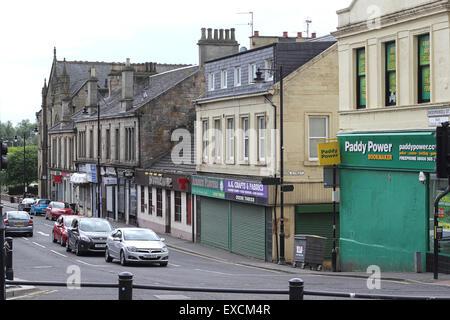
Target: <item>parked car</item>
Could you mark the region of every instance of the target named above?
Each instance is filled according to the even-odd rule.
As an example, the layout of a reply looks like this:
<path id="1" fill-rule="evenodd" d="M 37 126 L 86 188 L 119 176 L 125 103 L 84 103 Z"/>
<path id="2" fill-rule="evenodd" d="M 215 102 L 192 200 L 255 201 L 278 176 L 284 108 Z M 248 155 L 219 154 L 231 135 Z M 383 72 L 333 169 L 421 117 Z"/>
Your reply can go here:
<path id="1" fill-rule="evenodd" d="M 106 262 L 110 262 L 114 259 L 118 259 L 122 265 L 126 265 L 131 262 L 142 263 L 158 263 L 162 266 L 168 266 L 169 251 L 163 240 L 155 232 L 150 229 L 140 228 L 120 228 L 113 231 L 108 238 L 106 243 L 105 258 Z"/>
<path id="2" fill-rule="evenodd" d="M 24 198 L 18 206 L 18 210 L 21 211 L 25 211 L 30 212 L 31 205 L 35 202 L 35 199 L 33 198 Z"/>
<path id="3" fill-rule="evenodd" d="M 66 215 L 71 215 L 75 214 L 73 210 L 70 206 L 69 203 L 61 201 L 54 201 L 50 202 L 46 209 L 45 219 L 55 220 L 61 215 L 65 214 Z"/>
<path id="4" fill-rule="evenodd" d="M 79 217 L 75 217 L 72 221 L 70 228 L 67 231 L 66 250 L 69 252 L 73 250 L 77 256 L 88 252 L 104 252 L 106 245 L 106 241 L 108 236 L 111 232 L 113 230 L 110 224 L 107 220 L 99 218 Z"/>
<path id="5" fill-rule="evenodd" d="M 34 231 L 33 221 L 29 214 L 25 211 L 9 211 L 4 214 L 5 233 L 6 235 L 11 234 L 28 234 L 29 236 L 33 236 L 33 229 Z"/>
<path id="6" fill-rule="evenodd" d="M 72 215 L 60 215 L 54 224 L 52 231 L 52 241 L 56 243 L 57 242 L 63 246 L 66 246 L 67 232 L 67 230 L 71 225 L 74 218 L 80 216 Z"/>
<path id="7" fill-rule="evenodd" d="M 46 209 L 48 205 L 51 201 L 50 199 L 38 199 L 31 205 L 30 210 L 30 214 L 33 215 L 44 214 L 46 213 Z"/>

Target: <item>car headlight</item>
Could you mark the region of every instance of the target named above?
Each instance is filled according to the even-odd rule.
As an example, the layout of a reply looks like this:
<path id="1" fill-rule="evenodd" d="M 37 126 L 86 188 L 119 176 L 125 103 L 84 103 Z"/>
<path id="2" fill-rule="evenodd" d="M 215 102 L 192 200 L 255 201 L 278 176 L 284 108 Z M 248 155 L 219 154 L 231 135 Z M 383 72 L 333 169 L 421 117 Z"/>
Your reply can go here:
<path id="1" fill-rule="evenodd" d="M 167 246 L 163 246 L 165 247 L 162 247 L 162 251 L 164 252 L 168 252 L 168 250 Z"/>
<path id="2" fill-rule="evenodd" d="M 136 247 L 130 246 L 131 247 L 127 247 L 127 250 L 130 252 L 135 252 L 137 250 Z"/>
<path id="3" fill-rule="evenodd" d="M 84 235 L 81 235 L 80 238 L 82 241 L 89 242 L 91 241 L 90 238 Z"/>

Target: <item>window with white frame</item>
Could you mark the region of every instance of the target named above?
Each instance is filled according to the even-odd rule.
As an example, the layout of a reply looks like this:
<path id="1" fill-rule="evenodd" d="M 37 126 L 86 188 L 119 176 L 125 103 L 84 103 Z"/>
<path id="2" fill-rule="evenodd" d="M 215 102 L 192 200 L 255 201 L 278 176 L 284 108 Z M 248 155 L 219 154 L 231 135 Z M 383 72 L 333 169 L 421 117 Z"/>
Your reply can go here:
<path id="1" fill-rule="evenodd" d="M 214 73 L 209 73 L 208 76 L 208 89 L 209 91 L 213 91 L 215 87 L 215 78 Z"/>
<path id="2" fill-rule="evenodd" d="M 241 86 L 241 67 L 235 67 L 234 70 L 234 86 Z"/>
<path id="3" fill-rule="evenodd" d="M 265 62 L 265 81 L 273 81 L 273 70 L 272 72 L 273 66 L 273 60 L 271 59 L 266 59 Z"/>
<path id="4" fill-rule="evenodd" d="M 206 163 L 208 159 L 208 120 L 203 120 L 202 123 L 202 146 L 203 158 L 203 162 Z"/>
<path id="5" fill-rule="evenodd" d="M 234 118 L 228 118 L 227 121 L 227 160 L 232 161 L 234 160 L 234 133 L 235 135 L 234 128 Z"/>
<path id="6" fill-rule="evenodd" d="M 248 82 L 249 84 L 253 84 L 254 82 L 255 77 L 256 79 L 256 74 L 257 70 L 256 65 L 255 63 L 250 63 L 248 67 Z"/>
<path id="7" fill-rule="evenodd" d="M 263 162 L 264 162 L 266 158 L 265 151 L 265 130 L 266 132 L 265 116 L 258 116 L 257 119 L 257 127 L 258 133 L 257 131 L 258 137 L 258 161 Z"/>
<path id="8" fill-rule="evenodd" d="M 222 154 L 222 144 L 221 125 L 221 120 L 219 119 L 215 119 L 214 122 L 214 127 L 215 133 L 214 131 L 215 137 L 215 158 L 216 162 L 220 162 Z"/>
<path id="9" fill-rule="evenodd" d="M 318 153 L 317 146 L 320 141 L 328 138 L 328 124 L 329 120 L 328 116 L 309 116 L 308 125 L 309 129 L 308 145 L 309 143 L 309 161 L 318 161 Z"/>
<path id="10" fill-rule="evenodd" d="M 228 75 L 227 70 L 221 70 L 221 87 L 222 89 L 226 89 L 227 87 L 227 79 Z"/>
<path id="11" fill-rule="evenodd" d="M 242 117 L 241 120 L 242 140 L 242 158 L 244 161 L 248 161 L 249 157 L 249 118 L 247 117 Z"/>

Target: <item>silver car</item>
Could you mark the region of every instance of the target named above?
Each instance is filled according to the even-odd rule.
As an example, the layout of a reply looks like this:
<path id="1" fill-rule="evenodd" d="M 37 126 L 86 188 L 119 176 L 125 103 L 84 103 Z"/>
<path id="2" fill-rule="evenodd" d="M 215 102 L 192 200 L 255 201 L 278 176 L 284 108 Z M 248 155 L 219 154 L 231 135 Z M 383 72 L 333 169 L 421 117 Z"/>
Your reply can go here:
<path id="1" fill-rule="evenodd" d="M 9 211 L 4 214 L 5 234 L 26 234 L 33 237 L 33 232 L 34 228 L 32 219 L 28 213 L 24 211 Z"/>
<path id="2" fill-rule="evenodd" d="M 114 259 L 118 259 L 122 265 L 126 265 L 131 262 L 142 263 L 158 263 L 162 266 L 167 266 L 169 255 L 168 249 L 164 242 L 164 239 L 160 238 L 155 232 L 149 229 L 141 228 L 118 228 L 111 233 L 107 239 L 105 255 L 105 261 L 110 262 Z"/>

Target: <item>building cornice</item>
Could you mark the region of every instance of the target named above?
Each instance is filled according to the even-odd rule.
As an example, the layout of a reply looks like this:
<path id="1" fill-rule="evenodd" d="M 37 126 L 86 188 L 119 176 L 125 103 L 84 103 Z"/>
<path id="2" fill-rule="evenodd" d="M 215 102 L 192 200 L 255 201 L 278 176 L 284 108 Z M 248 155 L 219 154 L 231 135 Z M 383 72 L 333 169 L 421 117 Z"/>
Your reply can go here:
<path id="1" fill-rule="evenodd" d="M 379 23 L 381 27 L 372 28 L 371 20 L 366 20 L 359 22 L 350 24 L 337 28 L 337 31 L 331 33 L 337 39 L 348 37 L 353 35 L 371 31 L 397 24 L 415 20 L 419 17 L 424 17 L 442 13 L 450 13 L 450 4 L 448 0 L 443 0 L 441 1 L 423 5 L 399 11 L 380 17 Z M 345 12 L 338 11 L 338 14 Z"/>

